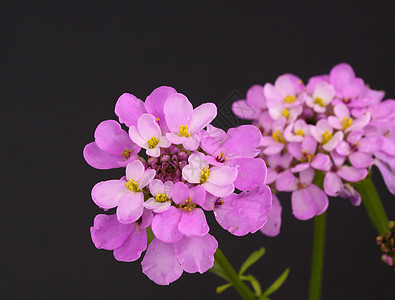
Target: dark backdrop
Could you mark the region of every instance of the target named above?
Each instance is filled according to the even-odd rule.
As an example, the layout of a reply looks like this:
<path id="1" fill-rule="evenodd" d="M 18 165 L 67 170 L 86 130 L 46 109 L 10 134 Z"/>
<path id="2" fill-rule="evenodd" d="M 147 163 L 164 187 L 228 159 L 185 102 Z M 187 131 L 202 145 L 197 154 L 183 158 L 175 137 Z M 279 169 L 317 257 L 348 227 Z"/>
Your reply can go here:
<path id="1" fill-rule="evenodd" d="M 197 2 L 193 4 L 141 2 L 109 3 L 73 1 L 15 1 L 3 2 L 1 10 L 2 53 L 1 58 L 2 140 L 3 165 L 1 228 L 1 299 L 63 298 L 72 299 L 215 299 L 215 288 L 223 282 L 209 272 L 202 276 L 185 274 L 176 282 L 167 287 L 157 286 L 141 273 L 140 263 L 118 263 L 109 251 L 96 250 L 90 239 L 89 228 L 99 210 L 90 199 L 90 188 L 98 181 L 120 177 L 121 170 L 99 171 L 88 166 L 82 159 L 82 147 L 93 139 L 94 129 L 100 121 L 116 117 L 112 111 L 120 93 L 129 92 L 143 99 L 158 85 L 170 85 L 188 96 L 195 105 L 209 100 L 223 106 L 222 115 L 235 95 L 243 95 L 252 84 L 270 82 L 284 72 L 294 72 L 306 81 L 309 76 L 328 72 L 333 65 L 346 61 L 374 88 L 386 90 L 389 98 L 395 98 L 395 39 L 394 2 L 330 1 L 310 3 L 266 0 L 258 3 L 246 2 L 220 4 Z M 328 229 L 323 290 L 323 299 L 394 299 L 394 272 L 379 260 L 380 253 L 375 244 L 375 233 L 362 206 L 354 209 L 347 200 L 331 199 L 328 214 Z M 237 268 L 248 254 L 263 245 L 268 252 L 251 270 L 266 288 L 287 266 L 291 268 L 290 278 L 272 299 L 307 299 L 311 249 L 312 221 L 300 222 L 291 215 L 289 195 L 283 195 L 283 230 L 277 238 L 268 238 L 259 233 L 239 238 L 225 232 L 210 218 L 212 230 L 226 255 Z M 390 217 L 394 218 L 395 200 L 386 190 L 378 173 L 374 177 Z M 217 299 L 237 299 L 237 294 L 229 289 Z M 230 126 L 226 120 L 220 118 L 219 125 Z"/>

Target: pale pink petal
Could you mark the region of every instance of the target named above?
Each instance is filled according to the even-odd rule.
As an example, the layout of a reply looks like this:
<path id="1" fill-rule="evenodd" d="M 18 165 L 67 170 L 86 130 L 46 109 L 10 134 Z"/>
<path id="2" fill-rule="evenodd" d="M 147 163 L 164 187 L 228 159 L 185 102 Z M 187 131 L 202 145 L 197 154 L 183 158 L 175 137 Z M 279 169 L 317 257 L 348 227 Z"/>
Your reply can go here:
<path id="1" fill-rule="evenodd" d="M 340 142 L 343 138 L 343 132 L 339 131 L 337 132 L 336 132 L 328 142 L 323 145 L 323 149 L 329 152 L 333 150 Z"/>
<path id="2" fill-rule="evenodd" d="M 125 185 L 125 180 L 110 180 L 108 181 L 103 181 L 96 184 L 93 188 L 91 194 L 93 200 L 96 205 L 103 209 L 110 209 L 116 207 L 124 194 L 129 192 Z"/>
<path id="3" fill-rule="evenodd" d="M 193 107 L 189 100 L 184 95 L 179 93 L 171 94 L 167 99 L 164 104 L 164 112 L 166 120 L 167 125 L 170 131 L 170 132 L 179 134 L 180 126 L 188 125 L 189 126 L 191 122 L 193 113 Z"/>
<path id="4" fill-rule="evenodd" d="M 279 153 L 284 148 L 284 144 L 282 143 L 277 142 L 273 140 L 273 143 L 263 151 L 264 154 L 269 155 L 273 155 Z"/>
<path id="5" fill-rule="evenodd" d="M 144 139 L 142 135 L 141 135 L 136 126 L 132 125 L 129 129 L 129 135 L 131 140 L 139 146 L 143 148 L 148 149 L 149 147 L 148 140 Z"/>
<path id="6" fill-rule="evenodd" d="M 161 131 L 159 126 L 157 123 L 156 119 L 153 115 L 149 114 L 142 114 L 138 120 L 137 127 L 139 132 L 143 138 L 143 139 L 147 141 L 151 139 L 153 137 L 155 137 L 159 140 L 161 136 Z"/>
<path id="7" fill-rule="evenodd" d="M 200 143 L 200 139 L 198 135 L 191 135 L 190 137 L 186 137 L 182 142 L 183 145 L 185 149 L 189 150 L 194 151 L 198 148 Z"/>
<path id="8" fill-rule="evenodd" d="M 250 120 L 259 118 L 259 110 L 255 107 L 248 103 L 247 101 L 243 100 L 238 100 L 240 101 L 235 101 L 232 105 L 232 110 L 234 114 L 238 117 L 242 119 L 248 119 Z"/>
<path id="9" fill-rule="evenodd" d="M 137 160 L 131 163 L 126 166 L 126 176 L 127 180 L 131 179 L 136 181 L 140 179 L 144 172 L 144 166 L 141 161 Z"/>
<path id="10" fill-rule="evenodd" d="M 232 128 L 227 131 L 228 137 L 223 143 L 221 148 L 226 149 L 226 155 L 228 155 L 228 158 L 252 158 L 259 154 L 259 150 L 255 149 L 260 145 L 262 137 L 261 133 L 257 127 L 252 125 L 243 125 L 236 128 Z"/>
<path id="11" fill-rule="evenodd" d="M 335 105 L 334 110 L 335 115 L 341 120 L 344 118 L 348 118 L 347 119 L 351 116 L 350 115 L 349 111 L 346 105 L 342 103 L 340 103 Z"/>
<path id="12" fill-rule="evenodd" d="M 224 204 L 215 207 L 214 211 L 215 217 L 218 222 L 224 229 L 237 236 L 242 236 L 249 233 L 254 233 L 262 227 L 266 223 L 268 212 L 269 214 L 272 204 L 272 198 L 270 189 L 267 185 L 262 187 L 258 187 L 248 192 L 243 192 L 239 194 L 233 194 L 228 197 L 222 199 Z"/>
<path id="13" fill-rule="evenodd" d="M 272 197 L 272 207 L 267 217 L 267 221 L 264 225 L 260 230 L 262 233 L 268 236 L 272 237 L 276 236 L 280 233 L 281 223 L 281 216 L 282 208 L 281 204 L 279 200 L 275 194 L 273 194 Z"/>
<path id="14" fill-rule="evenodd" d="M 316 186 L 312 184 L 307 188 L 302 189 L 294 191 L 291 197 L 292 207 L 292 211 L 294 215 L 297 219 L 304 220 L 310 219 L 315 216 L 320 214 L 325 211 L 328 205 L 328 199 L 325 193 L 320 189 Z"/>
<path id="15" fill-rule="evenodd" d="M 145 229 L 138 229 L 130 235 L 128 239 L 119 248 L 115 249 L 113 253 L 116 260 L 126 262 L 131 262 L 139 259 L 142 253 L 147 247 L 147 234 Z"/>
<path id="16" fill-rule="evenodd" d="M 345 141 L 341 141 L 335 148 L 337 153 L 343 156 L 347 156 L 351 153 L 351 149 L 350 144 Z"/>
<path id="17" fill-rule="evenodd" d="M 155 157 L 159 157 L 160 155 L 160 148 L 158 147 L 154 147 L 156 148 L 148 149 L 147 148 L 146 153 L 148 156 Z"/>
<path id="18" fill-rule="evenodd" d="M 127 93 L 123 93 L 119 98 L 116 104 L 115 109 L 115 114 L 118 116 L 120 123 L 124 123 L 125 125 L 129 127 L 133 125 L 137 125 L 138 118 L 144 113 L 146 112 L 143 102 L 139 99 L 138 99 L 133 95 Z"/>
<path id="19" fill-rule="evenodd" d="M 156 201 L 155 198 L 152 197 L 150 198 L 143 203 L 144 207 L 151 210 L 156 213 L 160 213 L 165 211 L 169 209 L 171 205 L 171 201 L 161 202 Z"/>
<path id="20" fill-rule="evenodd" d="M 157 284 L 162 285 L 167 285 L 172 282 L 178 279 L 182 274 L 183 270 L 178 260 L 174 249 L 174 245 L 166 243 L 154 238 L 150 244 L 144 257 L 141 263 L 143 273 L 149 277 L 153 281 Z"/>
<path id="21" fill-rule="evenodd" d="M 156 175 L 156 171 L 153 169 L 147 169 L 137 181 L 139 188 L 142 189 L 148 185 L 154 178 Z"/>
<path id="22" fill-rule="evenodd" d="M 210 123 L 216 117 L 217 113 L 217 108 L 215 104 L 211 103 L 204 103 L 194 109 L 193 112 L 192 119 L 188 128 L 188 131 L 193 135 L 199 132 Z"/>
<path id="23" fill-rule="evenodd" d="M 179 231 L 183 234 L 188 237 L 201 237 L 207 234 L 209 230 L 205 215 L 202 209 L 198 208 L 189 211 L 183 211 L 178 227 Z"/>
<path id="24" fill-rule="evenodd" d="M 187 164 L 182 170 L 182 178 L 191 183 L 195 183 L 196 184 L 200 183 L 201 173 L 202 169 L 196 167 L 191 164 Z"/>
<path id="25" fill-rule="evenodd" d="M 138 193 L 132 192 L 131 191 L 126 193 L 122 196 L 120 200 L 116 211 L 117 215 L 118 221 L 122 223 L 131 223 L 136 221 L 142 216 L 144 209 L 143 203 L 144 201 L 144 196 L 142 192 Z"/>
<path id="26" fill-rule="evenodd" d="M 313 138 L 315 137 L 310 136 L 306 136 L 303 140 L 302 145 L 302 151 L 304 151 L 309 154 L 314 154 L 316 151 L 317 145 L 317 141 Z"/>
<path id="27" fill-rule="evenodd" d="M 108 215 L 100 214 L 95 217 L 94 222 L 94 226 L 90 228 L 91 236 L 93 242 L 96 248 L 100 249 L 113 250 L 121 246 L 136 229 L 136 224 L 123 224 L 118 221 L 116 215 Z"/>
<path id="28" fill-rule="evenodd" d="M 329 155 L 321 153 L 317 153 L 317 154 L 312 161 L 311 164 L 312 167 L 318 170 L 324 171 L 328 171 L 332 164 Z"/>
<path id="29" fill-rule="evenodd" d="M 279 191 L 290 191 L 294 190 L 296 182 L 297 181 L 295 177 L 290 170 L 287 170 L 282 172 L 277 175 L 276 184 L 276 189 Z"/>
<path id="30" fill-rule="evenodd" d="M 205 236 L 198 238 L 189 238 L 185 237 L 180 241 L 174 245 L 177 257 L 180 264 L 184 271 L 189 273 L 193 273 L 198 272 L 202 274 L 212 268 L 214 263 L 214 253 L 218 247 L 218 243 L 214 237 L 207 233 Z"/>
<path id="31" fill-rule="evenodd" d="M 310 167 L 310 164 L 308 163 L 301 163 L 303 164 L 298 164 L 294 166 L 296 167 L 291 168 L 291 172 L 296 173 L 300 172 L 304 170 L 305 170 Z"/>
<path id="32" fill-rule="evenodd" d="M 171 142 L 165 137 L 167 136 L 161 136 L 158 142 L 158 145 L 156 146 L 163 148 L 168 148 L 171 144 Z"/>
<path id="33" fill-rule="evenodd" d="M 182 182 L 176 182 L 171 190 L 171 197 L 176 204 L 184 204 L 184 203 L 190 196 L 190 192 L 188 186 Z"/>
<path id="34" fill-rule="evenodd" d="M 305 184 L 309 184 L 313 181 L 315 174 L 315 173 L 314 169 L 310 168 L 309 168 L 305 170 L 304 169 L 301 173 L 300 171 L 299 177 L 300 183 Z"/>
<path id="35" fill-rule="evenodd" d="M 164 185 L 162 181 L 158 179 L 153 179 L 150 183 L 149 185 L 149 189 L 152 195 L 155 196 L 158 194 L 164 194 Z"/>
<path id="36" fill-rule="evenodd" d="M 227 185 L 223 186 L 216 185 L 208 181 L 207 181 L 201 185 L 206 189 L 206 191 L 218 197 L 225 197 L 231 194 L 234 190 L 234 185 L 232 184 Z"/>
<path id="37" fill-rule="evenodd" d="M 222 166 L 218 167 L 213 167 L 209 169 L 209 175 L 207 179 L 207 181 L 220 186 L 228 185 L 234 182 L 237 176 L 237 168 L 226 166 Z"/>
<path id="38" fill-rule="evenodd" d="M 367 177 L 368 171 L 365 169 L 361 169 L 348 166 L 342 166 L 337 172 L 338 175 L 344 179 L 351 182 L 357 182 Z"/>

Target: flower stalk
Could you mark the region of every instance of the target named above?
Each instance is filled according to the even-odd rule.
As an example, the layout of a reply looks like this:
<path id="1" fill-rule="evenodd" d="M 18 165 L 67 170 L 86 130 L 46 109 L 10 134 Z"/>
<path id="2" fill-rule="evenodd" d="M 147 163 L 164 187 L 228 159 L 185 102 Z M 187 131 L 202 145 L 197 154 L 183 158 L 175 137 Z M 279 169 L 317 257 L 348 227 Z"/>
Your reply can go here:
<path id="1" fill-rule="evenodd" d="M 321 296 L 322 282 L 323 273 L 324 257 L 325 242 L 326 220 L 326 212 L 314 218 L 314 226 L 313 247 L 312 264 L 311 268 L 310 283 L 310 287 L 309 300 L 319 300 Z"/>
<path id="2" fill-rule="evenodd" d="M 221 270 L 223 275 L 225 275 L 226 279 L 231 283 L 240 295 L 244 300 L 255 300 L 256 298 L 252 291 L 248 287 L 239 277 L 237 273 L 230 263 L 219 248 L 218 248 L 214 255 L 215 262 L 215 266 Z M 218 275 L 217 272 L 211 271 L 214 273 Z"/>
<path id="3" fill-rule="evenodd" d="M 388 218 L 374 184 L 370 176 L 355 186 L 361 194 L 362 202 L 371 221 L 376 230 L 380 234 L 385 234 L 388 230 L 387 226 Z"/>

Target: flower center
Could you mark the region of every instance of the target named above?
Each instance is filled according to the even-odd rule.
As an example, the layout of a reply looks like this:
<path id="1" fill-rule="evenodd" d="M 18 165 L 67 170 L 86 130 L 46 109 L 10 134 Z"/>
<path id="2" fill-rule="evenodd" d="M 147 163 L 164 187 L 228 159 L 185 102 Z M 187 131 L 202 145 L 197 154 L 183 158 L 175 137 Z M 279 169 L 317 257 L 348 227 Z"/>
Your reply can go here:
<path id="1" fill-rule="evenodd" d="M 196 208 L 196 204 L 195 203 L 191 203 L 192 198 L 191 197 L 187 199 L 184 204 L 179 204 L 178 207 L 180 209 L 184 209 L 186 211 L 191 211 Z"/>
<path id="2" fill-rule="evenodd" d="M 334 135 L 330 132 L 328 131 L 330 130 L 326 130 L 322 135 L 322 144 L 326 144 L 332 137 Z"/>
<path id="3" fill-rule="evenodd" d="M 281 132 L 277 129 L 272 135 L 272 138 L 276 141 L 282 143 L 286 142 L 285 141 Z"/>
<path id="4" fill-rule="evenodd" d="M 296 99 L 295 96 L 291 95 L 287 95 L 286 97 L 285 95 L 284 102 L 287 103 L 291 103 L 295 102 Z"/>
<path id="5" fill-rule="evenodd" d="M 159 142 L 157 138 L 154 135 L 149 141 L 148 139 L 149 148 L 152 149 L 156 147 Z"/>
<path id="6" fill-rule="evenodd" d="M 122 156 L 126 159 L 129 159 L 131 155 L 132 152 L 128 149 L 126 149 L 122 152 Z"/>
<path id="7" fill-rule="evenodd" d="M 353 119 L 351 118 L 344 117 L 341 123 L 343 128 L 343 130 L 345 130 L 351 126 L 353 122 Z"/>
<path id="8" fill-rule="evenodd" d="M 308 154 L 304 149 L 302 152 L 303 156 L 304 155 L 301 159 L 300 161 L 303 163 L 307 163 L 305 162 L 311 163 L 312 159 L 313 161 L 314 155 L 315 154 Z"/>
<path id="9" fill-rule="evenodd" d="M 181 125 L 180 128 L 179 132 L 181 137 L 190 137 L 191 135 L 192 134 L 188 133 L 188 125 Z"/>
<path id="10" fill-rule="evenodd" d="M 282 115 L 286 117 L 288 120 L 289 116 L 289 110 L 286 108 L 285 108 L 282 113 Z"/>
<path id="11" fill-rule="evenodd" d="M 209 169 L 206 167 L 204 167 L 201 172 L 200 184 L 203 184 L 208 179 L 209 175 Z"/>
<path id="12" fill-rule="evenodd" d="M 314 99 L 314 103 L 317 104 L 322 107 L 326 107 L 325 106 L 323 99 L 319 97 L 317 97 Z"/>
<path id="13" fill-rule="evenodd" d="M 222 163 L 227 160 L 227 159 L 224 154 L 224 153 L 221 152 L 217 157 L 217 161 Z"/>
<path id="14" fill-rule="evenodd" d="M 129 181 L 125 183 L 125 186 L 130 190 L 133 192 L 141 192 L 140 188 L 139 187 L 137 181 L 133 180 L 134 179 L 129 179 Z"/>
<path id="15" fill-rule="evenodd" d="M 164 194 L 160 194 L 160 193 L 156 195 L 155 198 L 156 201 L 159 202 L 163 203 L 168 201 L 168 197 Z"/>
<path id="16" fill-rule="evenodd" d="M 304 136 L 304 132 L 300 129 L 297 129 L 295 133 L 295 135 L 299 135 L 303 137 Z"/>

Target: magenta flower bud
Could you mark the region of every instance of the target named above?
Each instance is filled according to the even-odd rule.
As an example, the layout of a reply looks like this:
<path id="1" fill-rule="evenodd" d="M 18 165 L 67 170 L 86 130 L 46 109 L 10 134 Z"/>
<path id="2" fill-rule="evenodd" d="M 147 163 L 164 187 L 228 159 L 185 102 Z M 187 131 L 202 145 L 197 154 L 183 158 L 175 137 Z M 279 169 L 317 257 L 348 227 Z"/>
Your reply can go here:
<path id="1" fill-rule="evenodd" d="M 187 160 L 188 156 L 187 152 L 183 151 L 180 151 L 177 155 L 178 159 L 183 160 Z"/>
<path id="2" fill-rule="evenodd" d="M 386 263 L 389 266 L 393 266 L 394 264 L 394 258 L 388 254 L 385 254 L 381 256 L 381 258 L 382 262 Z"/>

